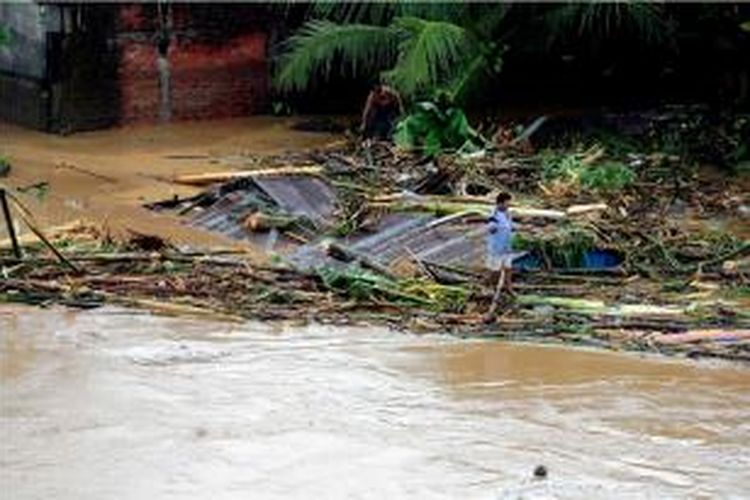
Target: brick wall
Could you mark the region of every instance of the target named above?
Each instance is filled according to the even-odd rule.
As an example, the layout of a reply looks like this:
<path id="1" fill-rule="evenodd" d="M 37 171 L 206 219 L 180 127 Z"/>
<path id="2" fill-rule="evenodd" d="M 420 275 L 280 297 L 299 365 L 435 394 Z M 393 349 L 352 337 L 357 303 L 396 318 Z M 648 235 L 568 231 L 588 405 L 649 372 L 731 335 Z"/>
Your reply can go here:
<path id="1" fill-rule="evenodd" d="M 172 116 L 175 120 L 222 118 L 244 116 L 261 111 L 267 104 L 268 74 L 266 48 L 267 35 L 261 26 L 256 9 L 240 5 L 219 5 L 213 6 L 182 4 L 174 7 L 173 35 L 167 58 L 170 64 Z M 159 101 L 160 97 L 156 41 L 158 18 L 152 6 L 136 4 L 121 7 L 117 39 L 120 50 L 119 76 L 121 121 L 125 123 L 157 121 L 159 117 Z"/>

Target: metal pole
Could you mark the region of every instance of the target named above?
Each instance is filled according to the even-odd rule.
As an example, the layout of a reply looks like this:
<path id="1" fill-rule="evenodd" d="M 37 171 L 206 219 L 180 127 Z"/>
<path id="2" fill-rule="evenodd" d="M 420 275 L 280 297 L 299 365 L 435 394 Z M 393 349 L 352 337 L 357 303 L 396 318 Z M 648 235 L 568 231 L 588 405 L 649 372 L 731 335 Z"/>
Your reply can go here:
<path id="1" fill-rule="evenodd" d="M 0 188 L 0 205 L 2 205 L 2 209 L 4 216 L 8 233 L 12 244 L 14 254 L 17 259 L 21 259 L 22 255 L 20 247 L 16 236 L 15 229 L 13 224 L 9 207 L 7 200 L 6 193 L 4 188 Z"/>

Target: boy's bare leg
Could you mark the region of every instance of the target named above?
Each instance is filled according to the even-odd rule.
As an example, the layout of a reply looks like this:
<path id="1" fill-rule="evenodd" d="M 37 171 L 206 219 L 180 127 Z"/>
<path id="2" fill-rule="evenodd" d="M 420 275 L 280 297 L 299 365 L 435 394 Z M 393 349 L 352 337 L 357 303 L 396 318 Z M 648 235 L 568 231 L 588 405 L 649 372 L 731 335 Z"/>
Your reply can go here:
<path id="1" fill-rule="evenodd" d="M 499 302 L 500 296 L 505 286 L 506 276 L 506 270 L 501 268 L 493 297 L 491 306 L 487 314 L 488 317 L 492 317 L 495 313 Z"/>

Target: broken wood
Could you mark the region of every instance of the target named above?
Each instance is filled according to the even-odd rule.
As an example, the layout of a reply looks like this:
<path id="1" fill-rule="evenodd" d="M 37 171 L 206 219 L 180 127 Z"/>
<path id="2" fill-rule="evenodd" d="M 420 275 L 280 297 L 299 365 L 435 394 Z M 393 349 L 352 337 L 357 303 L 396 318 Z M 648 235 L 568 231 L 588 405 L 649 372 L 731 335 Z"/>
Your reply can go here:
<path id="1" fill-rule="evenodd" d="M 300 167 L 291 166 L 287 167 L 283 167 L 253 170 L 234 171 L 226 172 L 216 172 L 197 174 L 192 174 L 177 176 L 174 180 L 175 183 L 195 186 L 204 186 L 216 183 L 225 182 L 242 178 L 255 177 L 284 176 L 306 175 L 311 176 L 319 175 L 323 173 L 323 167 L 317 166 L 308 166 Z"/>
<path id="2" fill-rule="evenodd" d="M 0 187 L 0 205 L 2 208 L 3 213 L 7 230 L 14 254 L 16 258 L 21 259 L 22 255 L 16 234 L 15 229 L 7 200 L 5 188 Z"/>
<path id="3" fill-rule="evenodd" d="M 66 258 L 44 234 L 36 225 L 32 220 L 32 216 L 29 210 L 14 196 L 6 193 L 19 209 L 19 216 L 26 225 L 53 254 L 63 263 L 76 273 L 81 273 L 80 269 Z"/>
<path id="4" fill-rule="evenodd" d="M 390 278 L 397 279 L 391 271 L 385 266 L 377 262 L 364 253 L 358 252 L 344 245 L 335 242 L 329 244 L 327 247 L 327 251 L 330 256 L 338 260 L 346 262 L 355 262 L 361 265 L 362 267 L 370 269 Z"/>

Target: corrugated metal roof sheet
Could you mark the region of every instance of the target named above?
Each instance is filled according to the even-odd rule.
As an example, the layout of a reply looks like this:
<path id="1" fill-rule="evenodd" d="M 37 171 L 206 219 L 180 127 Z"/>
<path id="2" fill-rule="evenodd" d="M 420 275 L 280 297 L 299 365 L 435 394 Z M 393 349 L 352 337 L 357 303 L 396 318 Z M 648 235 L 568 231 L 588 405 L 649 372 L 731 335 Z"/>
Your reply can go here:
<path id="1" fill-rule="evenodd" d="M 401 259 L 409 258 L 412 254 L 421 260 L 435 263 L 474 268 L 483 266 L 485 257 L 484 224 L 476 223 L 468 224 L 461 220 L 436 217 L 424 214 L 388 214 L 381 220 L 375 233 L 367 235 L 357 235 L 349 239 L 346 243 L 351 249 L 368 256 L 382 265 L 391 266 Z M 302 268 L 311 268 L 324 263 L 332 263 L 332 261 L 318 243 L 302 246 L 288 258 L 292 263 Z"/>
<path id="2" fill-rule="evenodd" d="M 280 237 L 275 233 L 253 233 L 244 228 L 243 222 L 246 216 L 269 203 L 290 214 L 307 217 L 320 229 L 330 226 L 336 206 L 336 193 L 323 179 L 311 176 L 280 176 L 257 178 L 237 186 L 227 186 L 228 191 L 217 193 L 218 200 L 207 207 L 196 207 L 188 212 L 191 224 L 238 239 L 251 241 L 272 251 L 291 244 L 291 240 Z M 390 266 L 399 260 L 413 255 L 424 261 L 469 267 L 481 266 L 484 259 L 484 224 L 468 224 L 460 218 L 453 217 L 439 218 L 426 214 L 393 213 L 382 218 L 375 233 L 350 237 L 344 242 L 354 250 L 369 256 L 383 265 Z M 329 260 L 324 251 L 318 244 L 303 245 L 289 258 L 296 265 L 309 268 Z"/>
<path id="3" fill-rule="evenodd" d="M 223 194 L 218 194 L 218 200 L 207 207 L 195 207 L 187 213 L 191 224 L 208 230 L 218 232 L 235 239 L 251 241 L 264 247 L 268 250 L 280 250 L 274 247 L 277 242 L 282 246 L 289 243 L 273 232 L 267 233 L 254 233 L 247 230 L 243 224 L 245 217 L 259 208 L 273 204 L 283 211 L 294 215 L 308 217 L 317 227 L 324 227 L 329 224 L 336 207 L 336 194 L 323 180 L 309 176 L 279 176 L 253 179 L 237 188 Z"/>
<path id="4" fill-rule="evenodd" d="M 354 250 L 367 254 L 382 264 L 389 265 L 412 254 L 421 260 L 432 262 L 470 267 L 481 265 L 484 259 L 484 224 L 467 224 L 461 220 L 445 218 L 439 218 L 423 215 L 413 215 L 390 222 L 386 221 L 377 233 L 362 239 L 351 246 Z"/>
<path id="5" fill-rule="evenodd" d="M 257 186 L 261 189 L 283 210 L 294 215 L 305 216 L 309 218 L 318 225 L 325 226 L 336 209 L 336 194 L 328 184 L 319 178 L 311 176 L 285 176 L 281 177 L 266 177 L 253 179 Z"/>

